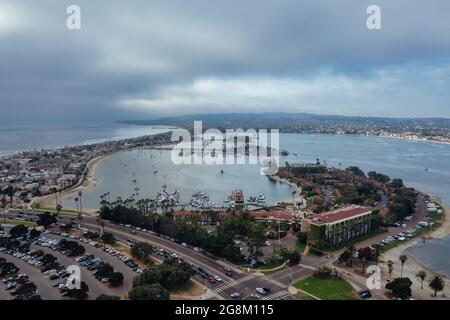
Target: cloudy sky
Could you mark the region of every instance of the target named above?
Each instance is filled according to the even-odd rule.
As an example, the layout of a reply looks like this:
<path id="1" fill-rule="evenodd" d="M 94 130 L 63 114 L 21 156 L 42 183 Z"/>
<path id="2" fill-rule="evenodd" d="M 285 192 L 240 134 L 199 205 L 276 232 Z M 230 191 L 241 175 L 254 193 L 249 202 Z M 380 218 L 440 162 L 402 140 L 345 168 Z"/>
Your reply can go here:
<path id="1" fill-rule="evenodd" d="M 210 112 L 257 112 L 266 111 L 309 112 L 327 114 L 393 116 L 435 116 L 450 117 L 450 1 L 446 0 L 230 0 L 166 0 L 162 1 L 62 0 L 0 0 L 0 121 L 43 120 L 97 120 L 142 119 L 170 115 Z M 82 30 L 71 31 L 66 28 L 66 7 L 74 3 L 81 7 Z M 382 30 L 367 30 L 367 7 L 374 3 L 381 7 Z"/>

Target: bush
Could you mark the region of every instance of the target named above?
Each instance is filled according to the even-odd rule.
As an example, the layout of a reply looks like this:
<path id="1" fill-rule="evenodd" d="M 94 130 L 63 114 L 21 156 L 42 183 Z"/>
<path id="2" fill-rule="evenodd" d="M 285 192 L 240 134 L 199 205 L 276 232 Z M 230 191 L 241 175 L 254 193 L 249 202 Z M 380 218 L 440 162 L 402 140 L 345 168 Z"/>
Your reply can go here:
<path id="1" fill-rule="evenodd" d="M 133 283 L 133 287 L 145 285 L 149 285 L 157 283 L 161 284 L 164 288 L 168 290 L 172 290 L 177 289 L 184 286 L 190 279 L 191 274 L 181 266 L 174 264 L 169 264 L 164 262 L 163 264 L 155 265 L 150 268 L 146 270 L 140 275 L 134 278 Z"/>
<path id="2" fill-rule="evenodd" d="M 101 237 L 101 239 L 104 243 L 109 244 L 113 244 L 115 243 L 115 239 L 113 234 L 105 232 Z"/>
<path id="3" fill-rule="evenodd" d="M 341 278 L 336 271 L 334 271 L 330 268 L 326 266 L 321 266 L 323 267 L 319 267 L 316 271 L 315 270 L 313 276 L 316 278 L 323 280 L 329 280 L 331 279 L 336 280 L 340 280 Z"/>
<path id="4" fill-rule="evenodd" d="M 116 287 L 120 286 L 123 284 L 124 278 L 123 274 L 120 272 L 115 272 L 111 274 L 109 278 L 111 286 Z"/>
<path id="5" fill-rule="evenodd" d="M 392 281 L 386 284 L 385 288 L 389 290 L 391 290 L 393 297 L 394 297 L 405 300 L 410 298 L 412 293 L 411 290 L 412 281 L 408 278 L 397 278 Z"/>
<path id="6" fill-rule="evenodd" d="M 169 300 L 170 295 L 168 291 L 160 285 L 158 284 L 153 284 L 151 285 L 141 285 L 133 288 L 129 293 L 129 298 L 132 300 Z"/>
<path id="7" fill-rule="evenodd" d="M 85 248 L 81 245 L 79 244 L 75 241 L 70 241 L 63 238 L 64 239 L 61 239 L 58 245 L 63 249 L 69 251 L 71 254 L 72 255 L 78 256 L 83 254 L 84 252 L 85 254 Z"/>

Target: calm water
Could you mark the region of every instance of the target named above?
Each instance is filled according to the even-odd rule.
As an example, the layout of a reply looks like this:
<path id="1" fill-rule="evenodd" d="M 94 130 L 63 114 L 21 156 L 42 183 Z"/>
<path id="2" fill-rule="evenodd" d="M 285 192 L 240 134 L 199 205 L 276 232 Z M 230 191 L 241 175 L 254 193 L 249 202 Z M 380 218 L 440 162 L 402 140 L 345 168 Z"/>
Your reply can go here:
<path id="1" fill-rule="evenodd" d="M 167 185 L 168 191 L 179 190 L 183 202 L 188 202 L 196 191 L 207 192 L 211 200 L 217 204 L 222 204 L 232 190 L 238 188 L 242 189 L 246 198 L 261 192 L 265 194 L 267 202 L 271 203 L 292 197 L 292 191 L 288 185 L 270 181 L 266 176 L 260 175 L 260 167 L 256 165 L 225 165 L 219 166 L 197 165 L 174 165 L 170 158 L 170 151 L 162 150 L 136 150 L 122 153 L 105 160 L 97 167 L 96 174 L 97 186 L 83 196 L 83 203 L 86 208 L 97 209 L 99 204 L 99 196 L 109 191 L 113 200 L 118 196 L 125 198 L 134 193 L 136 187 L 140 189 L 140 197 L 147 197 L 154 198 L 158 192 L 162 190 L 162 185 Z M 73 197 L 67 199 L 62 205 L 66 207 L 75 207 Z M 223 170 L 223 174 L 219 171 Z"/>
<path id="2" fill-rule="evenodd" d="M 424 243 L 419 244 L 409 249 L 408 248 L 408 252 L 427 267 L 432 270 L 439 274 L 443 274 L 450 278 L 450 237 L 445 237 L 447 238 L 429 240 Z"/>
<path id="3" fill-rule="evenodd" d="M 183 199 L 188 200 L 193 193 L 198 190 L 206 191 L 215 203 L 222 203 L 232 189 L 240 188 L 244 190 L 246 197 L 261 192 L 265 194 L 269 202 L 291 198 L 291 191 L 284 185 L 272 182 L 259 174 L 259 165 L 226 165 L 222 166 L 194 165 L 175 166 L 170 160 L 170 153 L 166 151 L 141 150 L 122 153 L 104 161 L 98 166 L 96 175 L 97 185 L 94 189 L 86 194 L 84 201 L 89 208 L 97 208 L 100 195 L 108 191 L 114 196 L 126 197 L 133 193 L 135 186 L 132 181 L 136 179 L 141 195 L 147 197 L 154 197 L 165 183 L 170 190 L 179 189 Z M 327 135 L 282 134 L 280 140 L 281 148 L 289 151 L 291 155 L 281 158 L 281 163 L 305 163 L 314 162 L 317 158 L 332 166 L 344 168 L 351 165 L 357 165 L 366 172 L 374 170 L 396 178 L 402 178 L 406 184 L 440 196 L 446 204 L 450 205 L 450 145 L 371 137 Z M 71 201 L 67 201 L 66 206 L 75 206 Z M 220 170 L 224 170 L 224 175 L 219 174 Z M 155 169 L 158 173 L 154 174 Z"/>
<path id="4" fill-rule="evenodd" d="M 297 158 L 291 153 L 286 159 L 291 163 L 313 162 L 318 158 L 322 161 L 326 160 L 328 164 L 333 166 L 345 168 L 351 165 L 356 165 L 366 172 L 375 171 L 388 175 L 393 178 L 402 178 L 406 184 L 424 191 L 438 195 L 442 198 L 445 204 L 450 205 L 450 145 L 434 143 L 409 141 L 405 140 L 374 137 L 346 136 L 338 135 L 312 135 L 286 134 L 281 137 L 280 143 L 282 148 L 298 154 Z"/>

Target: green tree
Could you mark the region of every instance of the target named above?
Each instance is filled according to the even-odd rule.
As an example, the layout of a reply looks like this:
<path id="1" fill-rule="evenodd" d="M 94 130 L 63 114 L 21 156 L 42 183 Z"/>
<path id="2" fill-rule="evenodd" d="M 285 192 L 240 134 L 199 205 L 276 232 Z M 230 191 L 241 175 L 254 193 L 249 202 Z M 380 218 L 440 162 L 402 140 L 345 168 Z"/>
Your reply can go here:
<path id="1" fill-rule="evenodd" d="M 113 234 L 108 232 L 104 232 L 101 237 L 101 239 L 104 243 L 109 244 L 114 244 L 115 242 L 115 238 Z"/>
<path id="2" fill-rule="evenodd" d="M 403 180 L 398 178 L 394 178 L 396 179 L 393 179 L 391 184 L 393 188 L 403 188 L 404 186 Z"/>
<path id="3" fill-rule="evenodd" d="M 168 291 L 160 285 L 158 284 L 152 284 L 150 285 L 142 285 L 135 287 L 130 291 L 128 295 L 131 300 L 169 300 L 170 295 Z"/>
<path id="4" fill-rule="evenodd" d="M 181 287 L 186 284 L 189 280 L 191 275 L 190 272 L 184 269 L 180 266 L 173 264 L 163 263 L 158 265 L 155 265 L 146 270 L 138 276 L 133 279 L 133 286 L 148 285 L 158 283 L 168 290 L 172 290 L 177 289 Z"/>
<path id="5" fill-rule="evenodd" d="M 41 234 L 41 232 L 33 228 L 29 233 L 30 237 L 33 238 L 38 238 Z"/>
<path id="6" fill-rule="evenodd" d="M 23 225 L 16 225 L 10 230 L 9 235 L 13 238 L 18 238 L 24 236 L 28 233 L 28 228 Z"/>
<path id="7" fill-rule="evenodd" d="M 28 298 L 32 296 L 36 293 L 36 289 L 37 289 L 36 285 L 30 282 L 23 284 L 16 290 L 17 295 L 23 296 Z"/>
<path id="8" fill-rule="evenodd" d="M 433 291 L 434 289 L 434 294 L 435 298 L 437 296 L 437 292 L 442 291 L 443 291 L 445 287 L 445 283 L 442 277 L 440 276 L 434 276 L 431 280 L 429 284 L 429 286 Z"/>
<path id="9" fill-rule="evenodd" d="M 153 250 L 153 248 L 149 243 L 143 242 L 140 242 L 136 243 L 132 246 L 130 251 L 133 257 L 141 261 L 146 264 L 149 264 L 151 261 L 150 256 Z"/>
<path id="10" fill-rule="evenodd" d="M 44 229 L 48 229 L 51 225 L 57 222 L 56 215 L 53 215 L 48 212 L 44 212 L 46 213 L 39 214 L 37 224 L 44 227 Z"/>
<path id="11" fill-rule="evenodd" d="M 397 278 L 392 281 L 386 284 L 386 289 L 391 290 L 393 297 L 405 300 L 405 299 L 409 299 L 411 296 L 411 289 L 412 281 L 408 278 Z"/>
<path id="12" fill-rule="evenodd" d="M 109 278 L 110 282 L 110 283 L 112 287 L 117 287 L 122 285 L 124 280 L 124 277 L 122 273 L 120 272 L 113 272 Z"/>

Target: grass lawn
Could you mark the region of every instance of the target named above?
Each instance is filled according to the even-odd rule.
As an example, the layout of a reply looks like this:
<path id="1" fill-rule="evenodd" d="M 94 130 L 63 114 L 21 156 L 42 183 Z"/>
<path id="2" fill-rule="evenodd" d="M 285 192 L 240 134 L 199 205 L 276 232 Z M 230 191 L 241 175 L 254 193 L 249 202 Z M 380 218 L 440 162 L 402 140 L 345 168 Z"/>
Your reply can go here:
<path id="1" fill-rule="evenodd" d="M 190 279 L 187 283 L 180 288 L 176 289 L 171 292 L 172 298 L 174 298 L 178 300 L 177 298 L 181 298 L 186 297 L 186 298 L 193 297 L 197 297 L 203 294 L 204 290 L 200 285 L 195 282 L 191 280 Z"/>
<path id="2" fill-rule="evenodd" d="M 321 299 L 326 300 L 358 300 L 357 294 L 352 287 L 347 281 L 343 280 L 322 280 L 311 276 L 304 279 L 298 281 L 293 285 L 297 288 L 307 292 Z M 305 298 L 303 293 L 301 297 Z"/>
<path id="3" fill-rule="evenodd" d="M 299 292 L 295 295 L 298 300 L 318 300 L 309 295 L 302 292 Z"/>
<path id="4" fill-rule="evenodd" d="M 37 224 L 33 222 L 25 221 L 18 220 L 6 219 L 6 223 L 4 219 L 1 219 L 0 222 L 2 224 L 4 223 L 14 225 L 25 225 L 27 227 L 37 227 Z"/>

